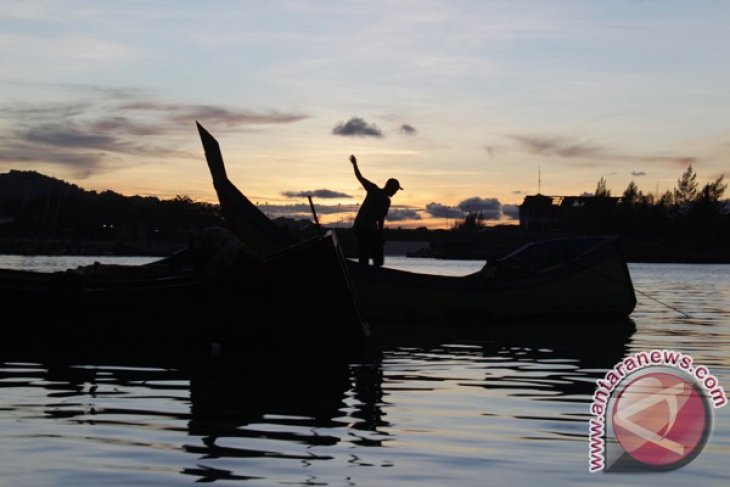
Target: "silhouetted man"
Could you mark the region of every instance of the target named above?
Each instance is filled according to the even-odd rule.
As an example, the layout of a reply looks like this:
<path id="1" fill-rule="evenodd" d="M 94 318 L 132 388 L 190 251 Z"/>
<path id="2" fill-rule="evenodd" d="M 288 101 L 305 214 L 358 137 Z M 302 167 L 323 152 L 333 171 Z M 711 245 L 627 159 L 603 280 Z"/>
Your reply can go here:
<path id="1" fill-rule="evenodd" d="M 382 266 L 384 262 L 383 248 L 384 244 L 384 220 L 388 212 L 391 203 L 390 199 L 398 190 L 402 190 L 398 181 L 393 178 L 388 179 L 384 187 L 380 188 L 370 181 L 363 177 L 358 167 L 355 155 L 350 155 L 350 161 L 353 165 L 355 174 L 357 178 L 367 192 L 366 196 L 359 210 L 354 222 L 353 229 L 358 240 L 359 254 L 359 262 L 367 265 L 372 257 L 374 266 Z"/>

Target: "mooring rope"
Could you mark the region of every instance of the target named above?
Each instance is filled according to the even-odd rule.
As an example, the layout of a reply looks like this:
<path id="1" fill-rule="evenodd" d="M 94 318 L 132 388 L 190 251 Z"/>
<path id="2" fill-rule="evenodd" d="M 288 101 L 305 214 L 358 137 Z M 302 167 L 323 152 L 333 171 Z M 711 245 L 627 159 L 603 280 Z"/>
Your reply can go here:
<path id="1" fill-rule="evenodd" d="M 691 319 L 691 316 L 688 314 L 675 307 L 663 302 L 660 300 L 634 287 L 635 291 L 643 296 L 652 300 L 667 308 L 676 312 L 688 319 Z"/>
<path id="2" fill-rule="evenodd" d="M 652 300 L 665 307 L 671 310 L 676 312 L 686 318 L 691 320 L 691 316 L 683 311 L 660 300 L 638 289 L 634 285 L 630 286 L 626 285 L 623 281 L 602 273 L 592 268 L 591 271 L 598 275 L 621 285 L 627 289 L 633 289 L 633 291 L 647 298 Z"/>

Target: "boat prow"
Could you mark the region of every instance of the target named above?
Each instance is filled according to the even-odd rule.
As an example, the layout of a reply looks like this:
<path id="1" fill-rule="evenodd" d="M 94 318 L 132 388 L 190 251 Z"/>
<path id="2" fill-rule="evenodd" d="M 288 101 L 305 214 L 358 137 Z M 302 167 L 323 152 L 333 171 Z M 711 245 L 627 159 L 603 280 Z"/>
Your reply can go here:
<path id="1" fill-rule="evenodd" d="M 214 187 L 221 206 L 221 210 L 226 222 L 230 228 L 248 247 L 262 255 L 275 251 L 296 243 L 296 239 L 274 224 L 228 179 L 219 143 L 200 123 L 196 122 L 197 128 L 204 148 L 206 160 L 212 177 Z"/>

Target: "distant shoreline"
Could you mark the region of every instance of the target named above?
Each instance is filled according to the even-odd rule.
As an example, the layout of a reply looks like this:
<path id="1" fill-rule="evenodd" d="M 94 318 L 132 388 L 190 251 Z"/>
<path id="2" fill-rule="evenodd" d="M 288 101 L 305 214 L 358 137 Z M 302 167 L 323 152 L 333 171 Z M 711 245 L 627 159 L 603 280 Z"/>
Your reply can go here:
<path id="1" fill-rule="evenodd" d="M 717 259 L 711 258 L 703 258 L 690 259 L 673 259 L 669 258 L 643 259 L 633 259 L 627 258 L 627 263 L 638 264 L 692 264 L 697 265 L 730 264 L 730 258 L 721 258 Z M 405 256 L 411 258 L 430 258 L 438 260 L 449 260 L 472 261 L 484 261 L 487 259 L 456 257 L 427 257 Z"/>
<path id="2" fill-rule="evenodd" d="M 0 255 L 18 255 L 29 256 L 36 255 L 59 256 L 63 255 L 72 256 L 108 256 L 131 257 L 137 256 L 146 257 L 162 257 L 170 255 L 187 247 L 187 243 L 175 242 L 157 242 L 153 244 L 141 244 L 136 242 L 114 241 L 101 241 L 87 240 L 83 241 L 47 239 L 0 239 Z"/>
<path id="3" fill-rule="evenodd" d="M 500 257 L 528 243 L 543 239 L 570 236 L 553 234 L 547 235 L 521 233 L 515 230 L 492 231 L 470 236 L 450 233 L 428 232 L 413 232 L 397 230 L 387 232 L 386 255 L 393 256 L 418 257 L 452 260 L 467 260 L 484 261 Z M 154 241 L 49 239 L 37 238 L 0 238 L 0 255 L 22 255 L 75 256 L 162 257 L 171 255 L 187 247 L 188 241 Z M 680 239 L 668 242 L 658 238 L 619 237 L 621 248 L 628 262 L 636 263 L 730 264 L 730 249 L 699 240 Z M 356 243 L 348 231 L 340 229 L 338 236 L 346 257 L 353 257 L 357 255 Z"/>
<path id="4" fill-rule="evenodd" d="M 94 252 L 90 249 L 83 249 L 83 251 L 73 252 L 29 252 L 25 253 L 0 251 L 0 256 L 48 257 L 62 257 L 66 256 L 85 257 L 165 257 L 174 253 L 174 251 L 167 253 L 159 253 L 146 252 L 140 249 L 137 253 L 112 253 L 108 251 L 102 252 Z M 730 258 L 708 258 L 698 257 L 690 259 L 674 259 L 668 258 L 654 258 L 634 259 L 628 258 L 626 262 L 634 264 L 676 264 L 699 265 L 725 265 L 730 264 Z M 447 261 L 451 260 L 466 261 L 485 261 L 488 259 L 482 258 L 457 256 L 447 257 L 433 257 L 411 256 L 400 254 L 402 253 L 390 254 L 386 253 L 386 257 L 425 258 L 430 259 Z M 180 251 L 182 247 L 175 249 Z M 353 259 L 356 256 L 348 256 Z"/>

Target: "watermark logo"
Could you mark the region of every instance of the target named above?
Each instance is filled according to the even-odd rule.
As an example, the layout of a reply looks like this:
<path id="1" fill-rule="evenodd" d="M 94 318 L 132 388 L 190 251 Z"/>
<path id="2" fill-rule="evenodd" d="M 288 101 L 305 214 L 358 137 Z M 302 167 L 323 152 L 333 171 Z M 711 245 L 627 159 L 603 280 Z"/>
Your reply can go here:
<path id="1" fill-rule="evenodd" d="M 712 409 L 707 400 L 690 377 L 679 371 L 649 369 L 639 373 L 622 388 L 609 411 L 613 426 L 613 433 L 623 451 L 648 469 L 677 468 L 687 463 L 702 451 L 711 430 Z"/>
<path id="2" fill-rule="evenodd" d="M 654 350 L 650 352 L 641 352 L 627 357 L 606 373 L 603 379 L 598 380 L 591 407 L 589 464 L 589 471 L 661 471 L 677 469 L 687 464 L 699 455 L 707 442 L 712 429 L 713 410 L 727 405 L 727 395 L 706 366 L 696 366 L 689 355 L 667 350 Z"/>

